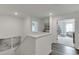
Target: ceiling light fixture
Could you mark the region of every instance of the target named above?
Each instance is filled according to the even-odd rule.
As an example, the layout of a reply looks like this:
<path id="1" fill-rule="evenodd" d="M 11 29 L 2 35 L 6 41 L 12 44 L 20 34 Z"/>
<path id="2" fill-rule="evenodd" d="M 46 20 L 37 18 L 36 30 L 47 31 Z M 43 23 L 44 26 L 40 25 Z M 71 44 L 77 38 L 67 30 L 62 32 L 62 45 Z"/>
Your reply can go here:
<path id="1" fill-rule="evenodd" d="M 19 12 L 14 12 L 14 16 L 15 14 L 17 17 L 18 13 Z"/>

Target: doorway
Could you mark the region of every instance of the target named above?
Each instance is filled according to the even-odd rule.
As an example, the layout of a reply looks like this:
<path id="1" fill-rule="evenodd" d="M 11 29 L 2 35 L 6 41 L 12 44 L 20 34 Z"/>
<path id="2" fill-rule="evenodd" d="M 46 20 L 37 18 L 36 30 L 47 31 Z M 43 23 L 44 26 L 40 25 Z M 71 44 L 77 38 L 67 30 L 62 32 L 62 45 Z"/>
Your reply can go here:
<path id="1" fill-rule="evenodd" d="M 58 38 L 58 43 L 65 44 L 63 45 L 74 47 L 75 39 L 74 40 L 75 34 L 75 19 L 65 19 L 63 20 L 58 20 L 58 36 L 57 34 Z"/>

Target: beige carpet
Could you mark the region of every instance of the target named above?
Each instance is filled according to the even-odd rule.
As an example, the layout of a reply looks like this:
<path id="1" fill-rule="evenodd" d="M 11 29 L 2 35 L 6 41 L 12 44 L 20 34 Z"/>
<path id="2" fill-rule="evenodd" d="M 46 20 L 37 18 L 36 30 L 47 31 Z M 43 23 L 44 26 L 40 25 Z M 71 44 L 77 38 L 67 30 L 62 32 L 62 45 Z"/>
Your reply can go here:
<path id="1" fill-rule="evenodd" d="M 73 38 L 69 37 L 65 36 L 67 37 L 63 37 L 59 35 L 58 36 L 58 43 L 59 43 L 69 46 L 74 47 L 73 40 Z"/>

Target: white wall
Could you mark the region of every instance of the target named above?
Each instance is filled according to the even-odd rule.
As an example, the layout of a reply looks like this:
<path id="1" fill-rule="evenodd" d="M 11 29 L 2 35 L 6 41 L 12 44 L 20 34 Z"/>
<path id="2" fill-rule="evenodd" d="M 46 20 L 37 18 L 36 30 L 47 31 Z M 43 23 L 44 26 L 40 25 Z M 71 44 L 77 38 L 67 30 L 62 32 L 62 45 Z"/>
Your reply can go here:
<path id="1" fill-rule="evenodd" d="M 53 42 L 56 43 L 57 41 L 57 22 L 58 18 L 51 16 L 49 17 L 50 21 L 50 33 L 52 33 L 53 39 L 52 43 Z"/>
<path id="2" fill-rule="evenodd" d="M 32 22 L 31 17 L 28 17 L 24 19 L 24 29 L 23 27 L 24 31 L 24 35 L 26 35 L 32 32 L 31 28 L 32 30 Z"/>
<path id="3" fill-rule="evenodd" d="M 5 17 L 1 16 L 0 17 L 0 38 L 4 38 L 16 36 L 22 35 L 22 29 L 23 25 L 22 24 L 22 20 L 21 20 L 18 18 L 11 17 L 5 16 L 7 17 L 3 16 Z"/>
<path id="4" fill-rule="evenodd" d="M 44 17 L 42 20 L 45 21 L 43 22 L 48 24 L 49 22 L 49 17 Z"/>
<path id="5" fill-rule="evenodd" d="M 78 50 L 79 48 L 79 17 L 76 17 L 75 20 L 75 46 Z"/>
<path id="6" fill-rule="evenodd" d="M 43 36 L 40 38 L 36 39 L 36 55 L 48 55 L 51 51 L 51 45 L 53 42 L 53 37 L 50 33 L 49 35 Z"/>

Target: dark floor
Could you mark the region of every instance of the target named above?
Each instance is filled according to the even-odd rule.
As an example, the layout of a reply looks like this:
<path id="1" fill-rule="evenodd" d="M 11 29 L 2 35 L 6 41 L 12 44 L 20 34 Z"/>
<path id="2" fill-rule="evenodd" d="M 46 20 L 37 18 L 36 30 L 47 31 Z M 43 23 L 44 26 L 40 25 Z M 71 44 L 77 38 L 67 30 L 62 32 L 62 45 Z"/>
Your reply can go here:
<path id="1" fill-rule="evenodd" d="M 76 49 L 72 47 L 66 46 L 62 44 L 56 43 L 52 43 L 51 48 L 52 50 L 50 54 L 48 55 L 79 55 L 79 50 Z"/>

